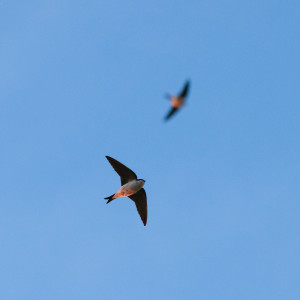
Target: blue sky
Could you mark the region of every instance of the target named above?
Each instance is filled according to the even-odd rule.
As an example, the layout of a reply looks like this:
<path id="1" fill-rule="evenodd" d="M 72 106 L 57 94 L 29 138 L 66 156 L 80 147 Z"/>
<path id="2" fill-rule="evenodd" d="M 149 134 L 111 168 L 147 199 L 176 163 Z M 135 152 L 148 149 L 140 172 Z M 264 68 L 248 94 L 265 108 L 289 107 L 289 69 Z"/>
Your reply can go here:
<path id="1" fill-rule="evenodd" d="M 300 5 L 299 1 L 122 1 L 13 1 L 1 0 L 0 5 L 0 200 L 0 299 L 73 299 L 82 299 L 300 299 L 300 188 L 299 89 Z M 119 188 L 119 178 L 105 159 L 105 155 L 110 155 L 133 169 L 139 177 L 145 179 L 148 198 L 148 224 L 144 228 L 132 202 L 124 197 L 106 205 L 103 199 Z M 166 124 L 162 120 L 170 107 L 164 93 L 177 93 L 189 77 L 192 84 L 187 106 Z"/>

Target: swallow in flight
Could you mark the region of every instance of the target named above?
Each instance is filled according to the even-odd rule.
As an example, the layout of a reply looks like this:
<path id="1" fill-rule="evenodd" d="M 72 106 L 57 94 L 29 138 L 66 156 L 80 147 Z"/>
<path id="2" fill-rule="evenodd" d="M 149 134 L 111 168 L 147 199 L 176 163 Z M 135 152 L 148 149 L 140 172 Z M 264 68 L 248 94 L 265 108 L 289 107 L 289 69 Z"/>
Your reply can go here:
<path id="1" fill-rule="evenodd" d="M 113 168 L 118 174 L 121 180 L 121 186 L 119 190 L 114 194 L 108 197 L 103 198 L 107 200 L 107 204 L 113 200 L 120 197 L 128 197 L 135 202 L 136 207 L 139 214 L 144 225 L 146 227 L 147 219 L 147 200 L 146 193 L 143 187 L 146 181 L 142 179 L 138 179 L 136 174 L 131 170 L 127 167 L 118 161 L 111 157 L 105 156 Z"/>
<path id="2" fill-rule="evenodd" d="M 171 100 L 171 105 L 172 107 L 168 114 L 166 115 L 165 120 L 167 121 L 174 113 L 178 111 L 178 109 L 182 107 L 185 103 L 186 99 L 187 96 L 189 91 L 190 83 L 191 82 L 187 81 L 184 86 L 180 94 L 176 96 L 173 96 L 167 95 L 167 98 Z"/>

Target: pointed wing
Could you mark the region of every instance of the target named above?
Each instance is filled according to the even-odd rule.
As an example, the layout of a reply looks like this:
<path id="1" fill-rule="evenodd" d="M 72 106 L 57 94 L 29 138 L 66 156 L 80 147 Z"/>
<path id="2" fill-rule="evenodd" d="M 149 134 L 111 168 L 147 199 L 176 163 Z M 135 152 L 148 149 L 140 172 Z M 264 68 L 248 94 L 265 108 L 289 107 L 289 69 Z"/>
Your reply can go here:
<path id="1" fill-rule="evenodd" d="M 182 91 L 179 95 L 179 97 L 184 98 L 188 95 L 190 83 L 188 80 L 185 84 L 185 85 Z"/>
<path id="2" fill-rule="evenodd" d="M 165 118 L 165 120 L 168 120 L 178 109 L 174 107 L 173 106 Z"/>
<path id="3" fill-rule="evenodd" d="M 136 193 L 128 197 L 135 202 L 137 210 L 139 214 L 144 225 L 145 226 L 146 226 L 147 220 L 147 199 L 145 190 L 142 188 Z"/>
<path id="4" fill-rule="evenodd" d="M 127 167 L 118 161 L 111 157 L 107 156 L 106 157 L 107 159 L 111 165 L 121 178 L 121 185 L 123 185 L 128 182 L 132 180 L 137 179 L 137 177 L 135 173 Z"/>

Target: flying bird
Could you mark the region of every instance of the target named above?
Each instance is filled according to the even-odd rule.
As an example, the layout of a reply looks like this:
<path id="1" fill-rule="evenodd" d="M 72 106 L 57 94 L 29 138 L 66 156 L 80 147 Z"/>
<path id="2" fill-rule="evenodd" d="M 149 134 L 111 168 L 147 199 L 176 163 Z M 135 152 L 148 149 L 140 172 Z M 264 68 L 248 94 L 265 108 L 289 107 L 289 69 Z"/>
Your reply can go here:
<path id="1" fill-rule="evenodd" d="M 143 187 L 146 181 L 142 179 L 138 179 L 136 174 L 130 169 L 112 157 L 106 156 L 107 159 L 113 168 L 118 174 L 121 180 L 121 186 L 119 190 L 114 194 L 109 197 L 103 198 L 107 200 L 107 204 L 113 200 L 120 197 L 128 197 L 135 202 L 136 207 L 139 214 L 144 225 L 146 227 L 147 219 L 147 200 L 146 193 Z"/>
<path id="2" fill-rule="evenodd" d="M 172 107 L 168 114 L 166 115 L 165 120 L 167 121 L 174 113 L 178 111 L 178 109 L 182 107 L 185 103 L 186 99 L 187 96 L 189 91 L 190 83 L 191 82 L 187 81 L 184 86 L 180 94 L 176 96 L 173 96 L 167 95 L 167 98 L 171 100 L 171 105 Z"/>

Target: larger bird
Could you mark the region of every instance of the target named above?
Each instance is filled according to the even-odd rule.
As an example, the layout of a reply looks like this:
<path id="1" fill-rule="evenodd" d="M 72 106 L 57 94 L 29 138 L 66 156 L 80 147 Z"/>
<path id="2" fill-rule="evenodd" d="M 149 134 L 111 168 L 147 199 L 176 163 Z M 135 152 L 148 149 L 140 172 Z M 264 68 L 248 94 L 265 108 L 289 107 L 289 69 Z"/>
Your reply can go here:
<path id="1" fill-rule="evenodd" d="M 136 174 L 130 169 L 112 157 L 106 156 L 107 159 L 111 165 L 121 178 L 121 186 L 119 190 L 114 194 L 108 197 L 103 198 L 107 200 L 107 204 L 113 200 L 120 197 L 128 197 L 135 202 L 136 207 L 139 214 L 144 225 L 146 227 L 147 219 L 147 200 L 146 193 L 143 187 L 146 181 L 142 179 L 138 179 Z"/>
<path id="2" fill-rule="evenodd" d="M 191 82 L 187 81 L 184 86 L 182 90 L 179 95 L 175 96 L 173 96 L 167 95 L 167 98 L 171 100 L 171 105 L 172 107 L 168 114 L 166 115 L 165 120 L 168 120 L 174 113 L 178 111 L 178 109 L 182 107 L 185 103 L 186 99 L 187 96 L 189 91 L 190 83 Z"/>

